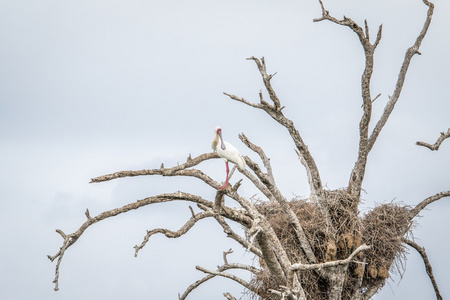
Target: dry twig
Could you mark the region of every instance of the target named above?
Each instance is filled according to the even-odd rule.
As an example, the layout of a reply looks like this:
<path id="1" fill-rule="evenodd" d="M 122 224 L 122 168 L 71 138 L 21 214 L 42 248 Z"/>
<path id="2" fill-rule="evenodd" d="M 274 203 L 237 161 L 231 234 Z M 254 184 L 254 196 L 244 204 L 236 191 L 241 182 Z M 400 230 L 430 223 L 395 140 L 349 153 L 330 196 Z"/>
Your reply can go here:
<path id="1" fill-rule="evenodd" d="M 411 220 L 415 217 L 428 205 L 444 197 L 450 197 L 450 191 L 444 191 L 446 192 L 441 192 L 427 198 L 422 201 L 413 208 L 410 211 L 410 218 Z"/>
<path id="2" fill-rule="evenodd" d="M 450 137 L 450 127 L 446 133 L 442 132 L 441 131 L 440 136 L 437 140 L 433 145 L 420 141 L 416 142 L 416 145 L 423 146 L 428 148 L 433 151 L 437 151 L 444 140 Z"/>
<path id="3" fill-rule="evenodd" d="M 353 252 L 349 257 L 343 260 L 338 260 L 324 263 L 316 264 L 303 264 L 299 263 L 291 265 L 291 270 L 310 270 L 327 268 L 334 267 L 342 265 L 347 265 L 351 262 L 352 262 L 356 255 L 357 255 L 362 251 L 364 251 L 370 249 L 371 247 L 364 244 L 360 246 L 355 250 Z"/>

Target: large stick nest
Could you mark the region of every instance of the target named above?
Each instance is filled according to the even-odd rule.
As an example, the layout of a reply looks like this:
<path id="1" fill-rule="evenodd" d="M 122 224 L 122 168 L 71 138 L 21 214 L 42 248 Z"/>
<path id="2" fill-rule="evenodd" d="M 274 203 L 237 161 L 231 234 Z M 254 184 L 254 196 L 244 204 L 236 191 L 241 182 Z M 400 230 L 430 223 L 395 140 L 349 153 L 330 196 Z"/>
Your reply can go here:
<path id="1" fill-rule="evenodd" d="M 403 265 L 405 250 L 400 240 L 402 236 L 406 234 L 405 229 L 410 229 L 408 214 L 409 210 L 405 207 L 392 203 L 379 205 L 361 217 L 355 205 L 356 201 L 347 193 L 341 190 L 325 191 L 332 228 L 327 228 L 326 219 L 317 204 L 306 200 L 294 199 L 288 203 L 297 216 L 301 224 L 319 263 L 347 258 L 357 247 L 364 243 L 373 248 L 365 252 L 360 252 L 357 258 L 358 262 L 351 263 L 347 271 L 342 295 L 342 299 L 349 299 L 354 292 L 358 282 L 362 282 L 360 289 L 364 290 L 374 284 L 378 284 L 385 281 L 390 275 L 389 271 L 393 265 L 401 269 Z M 291 263 L 307 262 L 293 228 L 277 202 L 262 202 L 257 205 L 257 209 L 268 219 L 287 253 Z M 322 280 L 314 270 L 300 270 L 297 274 L 308 299 L 327 299 L 327 283 Z M 279 297 L 269 292 L 270 289 L 279 290 L 263 260 L 259 260 L 263 271 L 260 275 L 253 277 L 252 284 L 260 296 L 255 296 L 254 299 L 278 299 Z"/>

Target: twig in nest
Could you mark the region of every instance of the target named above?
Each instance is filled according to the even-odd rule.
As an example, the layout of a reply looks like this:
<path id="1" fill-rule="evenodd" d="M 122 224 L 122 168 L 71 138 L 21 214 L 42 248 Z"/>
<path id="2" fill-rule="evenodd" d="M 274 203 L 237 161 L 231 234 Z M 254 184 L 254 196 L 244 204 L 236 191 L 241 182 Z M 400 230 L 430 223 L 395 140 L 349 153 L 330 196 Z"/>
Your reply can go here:
<path id="1" fill-rule="evenodd" d="M 291 265 L 291 270 L 306 270 L 319 269 L 338 266 L 341 265 L 349 264 L 353 259 L 359 252 L 367 250 L 371 248 L 371 247 L 364 244 L 359 247 L 347 258 L 343 260 L 339 260 L 317 264 L 303 264 L 299 263 Z"/>

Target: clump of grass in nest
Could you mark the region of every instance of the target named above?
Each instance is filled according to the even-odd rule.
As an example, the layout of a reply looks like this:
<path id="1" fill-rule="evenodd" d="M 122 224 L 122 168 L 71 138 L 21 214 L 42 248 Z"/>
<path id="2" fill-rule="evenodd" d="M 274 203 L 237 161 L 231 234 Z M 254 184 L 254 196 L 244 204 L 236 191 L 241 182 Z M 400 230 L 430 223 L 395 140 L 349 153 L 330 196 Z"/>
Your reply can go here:
<path id="1" fill-rule="evenodd" d="M 358 247 L 363 243 L 372 246 L 371 250 L 359 253 L 358 260 L 366 263 L 351 263 L 348 269 L 342 295 L 343 299 L 349 299 L 353 293 L 356 282 L 362 282 L 361 288 L 364 289 L 389 277 L 389 269 L 394 264 L 399 268 L 403 263 L 405 250 L 402 246 L 400 239 L 410 227 L 408 216 L 409 210 L 405 207 L 393 203 L 380 205 L 363 216 L 358 216 L 357 203 L 349 194 L 342 190 L 325 191 L 330 219 L 332 228 L 328 228 L 323 214 L 317 204 L 296 198 L 288 202 L 290 207 L 297 216 L 309 241 L 318 262 L 323 262 L 346 258 Z M 261 202 L 256 205 L 257 209 L 267 218 L 278 237 L 292 263 L 307 261 L 293 228 L 285 214 L 277 203 L 271 202 Z M 313 270 L 304 270 L 297 273 L 308 299 L 327 299 L 326 284 Z M 278 288 L 264 262 L 260 260 L 260 264 L 263 271 L 260 275 L 254 277 L 251 282 L 260 296 L 254 296 L 255 299 L 278 299 L 278 296 L 272 294 L 268 290 Z"/>
<path id="2" fill-rule="evenodd" d="M 364 229 L 363 234 L 363 242 L 373 247 L 364 254 L 367 263 L 375 267 L 377 271 L 368 272 L 364 278 L 363 286 L 368 286 L 374 279 L 385 279 L 389 277 L 389 270 L 393 264 L 398 272 L 402 272 L 404 263 L 406 251 L 401 241 L 401 237 L 409 233 L 413 224 L 409 219 L 409 208 L 393 203 L 379 205 L 365 215 L 362 220 Z"/>

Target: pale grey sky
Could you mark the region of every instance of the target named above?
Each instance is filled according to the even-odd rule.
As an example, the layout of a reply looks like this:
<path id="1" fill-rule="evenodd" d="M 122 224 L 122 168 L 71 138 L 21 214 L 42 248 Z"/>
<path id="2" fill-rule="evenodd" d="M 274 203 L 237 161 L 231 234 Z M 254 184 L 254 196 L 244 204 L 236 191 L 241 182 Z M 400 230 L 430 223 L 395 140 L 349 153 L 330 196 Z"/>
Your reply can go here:
<path id="1" fill-rule="evenodd" d="M 155 235 L 135 259 L 133 246 L 141 242 L 146 230 L 158 227 L 177 229 L 191 216 L 187 204 L 177 203 L 148 207 L 93 225 L 67 253 L 61 265 L 60 291 L 53 292 L 54 265 L 45 255 L 57 253 L 62 241 L 55 228 L 71 234 L 84 222 L 86 207 L 94 215 L 152 195 L 179 190 L 197 193 L 210 200 L 215 192 L 193 179 L 149 177 L 125 179 L 89 185 L 90 178 L 116 171 L 174 165 L 192 155 L 209 152 L 214 126 L 221 125 L 226 139 L 247 155 L 252 155 L 236 136 L 242 131 L 271 157 L 277 182 L 286 196 L 309 196 L 305 171 L 296 157 L 288 134 L 264 113 L 229 100 L 221 92 L 230 92 L 258 102 L 258 92 L 263 86 L 254 63 L 244 59 L 251 56 L 265 56 L 269 72 L 278 72 L 272 82 L 285 108 L 284 113 L 293 120 L 316 160 L 324 183 L 331 189 L 345 186 L 356 157 L 359 118 L 361 114 L 360 79 L 363 68 L 363 51 L 355 34 L 348 29 L 327 22 L 313 23 L 312 19 L 322 15 L 316 0 L 246 1 L 229 0 L 205 1 L 118 1 L 56 1 L 0 0 L 0 196 L 2 200 L 0 215 L 1 299 L 174 299 L 203 274 L 195 269 L 196 264 L 211 269 L 222 263 L 222 250 L 235 249 L 229 261 L 250 262 L 252 258 L 226 237 L 213 221 L 201 221 L 188 235 L 175 240 Z M 413 59 L 399 103 L 370 155 L 364 187 L 365 207 L 394 200 L 413 205 L 440 191 L 449 190 L 450 142 L 445 141 L 438 153 L 414 145 L 417 140 L 432 142 L 449 126 L 450 63 L 448 59 L 450 2 L 438 0 L 429 32 L 421 48 L 422 55 Z M 383 94 L 374 104 L 373 123 L 377 120 L 394 86 L 405 51 L 414 41 L 425 19 L 426 7 L 420 0 L 375 1 L 361 0 L 324 0 L 327 9 L 336 17 L 349 16 L 360 24 L 367 18 L 373 38 L 379 25 L 383 23 L 383 37 L 375 55 L 372 94 Z M 418 243 L 427 249 L 444 299 L 450 295 L 449 223 L 450 201 L 444 199 L 425 210 L 415 233 Z M 397 275 L 376 299 L 433 299 L 434 293 L 419 256 L 411 250 L 402 281 Z M 238 297 L 242 287 L 222 279 L 215 279 L 193 292 L 190 299 L 221 299 L 223 292 L 229 291 Z M 224 180 L 224 163 L 215 159 L 200 167 L 216 180 Z M 244 181 L 240 191 L 253 196 L 250 182 Z"/>

